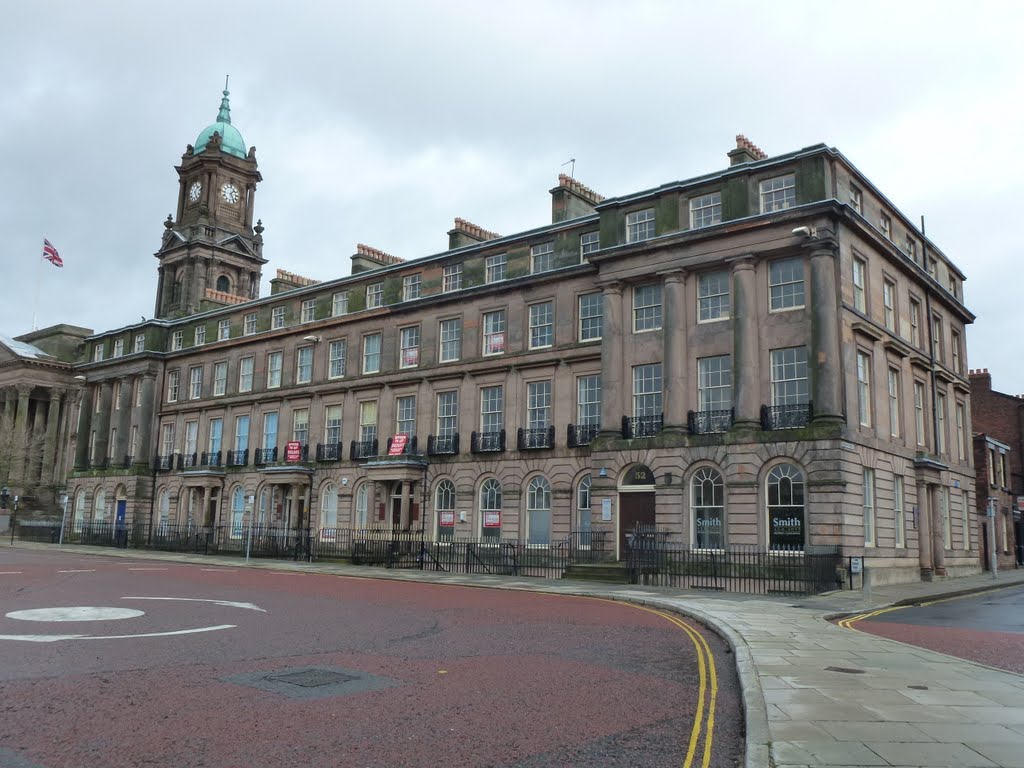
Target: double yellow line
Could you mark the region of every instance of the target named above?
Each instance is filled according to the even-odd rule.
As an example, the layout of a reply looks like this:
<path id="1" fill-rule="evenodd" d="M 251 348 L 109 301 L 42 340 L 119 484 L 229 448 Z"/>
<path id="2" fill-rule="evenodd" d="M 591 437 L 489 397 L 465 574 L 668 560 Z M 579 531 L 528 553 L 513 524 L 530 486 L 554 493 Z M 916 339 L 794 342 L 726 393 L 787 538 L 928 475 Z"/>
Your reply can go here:
<path id="1" fill-rule="evenodd" d="M 1007 585 L 974 592 L 904 605 L 893 606 L 845 618 L 837 622 L 838 626 L 848 629 L 853 629 L 852 625 L 856 622 L 889 612 L 914 607 L 925 607 L 940 603 L 958 600 L 1007 589 L 1017 585 Z"/>
<path id="2" fill-rule="evenodd" d="M 856 622 L 863 620 L 885 613 L 901 609 L 908 606 L 892 606 L 889 607 L 845 618 L 838 621 L 837 625 L 843 628 L 849 629 L 853 629 L 852 625 Z"/>
<path id="3" fill-rule="evenodd" d="M 718 684 L 717 670 L 712 652 L 705 638 L 701 633 L 681 619 L 671 613 L 639 605 L 607 600 L 603 601 L 625 605 L 654 614 L 668 621 L 686 633 L 695 648 L 699 672 L 699 682 L 698 701 L 688 747 L 682 768 L 693 768 L 701 742 L 703 740 L 703 750 L 699 765 L 703 768 L 708 768 L 711 759 Z"/>

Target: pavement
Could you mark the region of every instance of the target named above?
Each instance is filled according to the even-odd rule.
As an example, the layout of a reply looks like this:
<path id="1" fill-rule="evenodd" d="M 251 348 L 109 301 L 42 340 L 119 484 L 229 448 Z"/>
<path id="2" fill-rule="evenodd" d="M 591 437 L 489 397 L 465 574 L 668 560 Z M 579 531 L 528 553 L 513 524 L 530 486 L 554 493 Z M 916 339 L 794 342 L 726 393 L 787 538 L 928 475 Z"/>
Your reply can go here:
<path id="1" fill-rule="evenodd" d="M 743 696 L 745 717 L 746 768 L 793 768 L 886 766 L 893 768 L 1024 768 L 1024 676 L 831 624 L 830 619 L 896 606 L 1024 584 L 1024 569 L 940 581 L 874 587 L 869 591 L 838 591 L 810 597 L 783 598 L 573 581 L 430 572 L 328 564 L 254 560 L 249 567 L 599 597 L 658 607 L 693 618 L 718 632 L 732 648 Z M 239 558 L 184 555 L 133 550 L 100 550 L 94 547 L 64 546 L 65 551 L 83 554 L 240 566 Z M 17 548 L 54 549 L 53 545 L 17 542 Z M 719 721 L 720 729 L 734 725 Z"/>

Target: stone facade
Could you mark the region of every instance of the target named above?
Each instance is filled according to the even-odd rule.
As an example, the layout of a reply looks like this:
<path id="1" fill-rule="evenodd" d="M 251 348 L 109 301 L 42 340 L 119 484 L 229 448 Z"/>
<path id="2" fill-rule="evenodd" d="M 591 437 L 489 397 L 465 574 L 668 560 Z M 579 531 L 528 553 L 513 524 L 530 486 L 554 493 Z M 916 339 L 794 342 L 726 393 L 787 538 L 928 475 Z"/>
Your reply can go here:
<path id="1" fill-rule="evenodd" d="M 962 273 L 839 152 L 822 144 L 771 158 L 742 138 L 724 171 L 608 199 L 564 175 L 552 192 L 552 223 L 505 237 L 457 219 L 447 252 L 403 260 L 360 245 L 349 277 L 318 283 L 281 272 L 270 297 L 173 306 L 167 304 L 167 264 L 158 292 L 165 317 L 89 337 L 86 358 L 75 370 L 87 380 L 71 487 L 75 521 L 123 518 L 153 524 L 310 526 L 326 537 L 336 528 L 424 527 L 430 536 L 495 537 L 548 543 L 578 532 L 605 530 L 618 549 L 636 524 L 655 524 L 679 545 L 709 548 L 746 544 L 777 549 L 836 545 L 848 556 L 865 556 L 879 580 L 909 580 L 978 570 L 969 391 L 962 339 L 973 317 L 962 303 Z M 249 207 L 243 215 L 218 220 L 246 246 L 253 271 L 263 262 Z M 178 214 L 166 231 L 188 237 L 186 191 L 192 171 L 182 164 Z M 207 268 L 202 280 L 174 294 L 192 296 L 217 276 Z M 206 147 L 204 163 L 217 159 L 216 144 Z"/>

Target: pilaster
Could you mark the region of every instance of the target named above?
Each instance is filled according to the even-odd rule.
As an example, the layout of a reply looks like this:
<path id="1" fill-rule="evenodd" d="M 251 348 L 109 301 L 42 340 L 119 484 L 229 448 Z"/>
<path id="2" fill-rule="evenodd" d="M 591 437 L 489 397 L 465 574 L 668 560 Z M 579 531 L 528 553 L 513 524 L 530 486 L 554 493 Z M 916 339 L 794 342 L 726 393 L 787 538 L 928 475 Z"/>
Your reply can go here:
<path id="1" fill-rule="evenodd" d="M 623 386 L 623 345 L 628 342 L 623 327 L 623 287 L 621 283 L 612 283 L 603 288 L 603 303 L 602 334 L 603 340 L 601 382 L 602 391 L 601 414 L 601 436 L 616 437 L 620 436 L 619 424 L 622 416 L 625 412 Z"/>
<path id="2" fill-rule="evenodd" d="M 812 365 L 814 371 L 813 388 L 814 420 L 832 422 L 843 421 L 842 388 L 842 368 L 839 329 L 839 314 L 840 298 L 837 290 L 836 267 L 838 256 L 838 244 L 831 239 L 814 242 L 811 252 L 811 289 L 810 293 Z"/>
<path id="3" fill-rule="evenodd" d="M 686 365 L 688 354 L 685 299 L 686 273 L 683 269 L 664 275 L 664 310 L 663 357 L 665 368 L 663 383 L 665 397 L 663 407 L 665 432 L 686 432 L 686 400 L 687 390 Z"/>
<path id="4" fill-rule="evenodd" d="M 755 265 L 752 257 L 746 256 L 734 262 L 732 268 L 735 299 L 734 344 L 734 372 L 735 416 L 734 427 L 740 429 L 759 429 L 760 366 L 759 317 L 757 302 Z"/>

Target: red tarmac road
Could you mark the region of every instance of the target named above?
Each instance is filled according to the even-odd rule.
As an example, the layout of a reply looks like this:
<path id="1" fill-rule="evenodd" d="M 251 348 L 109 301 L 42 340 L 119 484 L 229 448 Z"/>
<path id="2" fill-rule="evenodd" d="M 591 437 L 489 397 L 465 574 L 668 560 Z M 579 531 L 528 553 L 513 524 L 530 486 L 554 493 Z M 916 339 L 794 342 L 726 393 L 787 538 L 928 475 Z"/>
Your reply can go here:
<path id="1" fill-rule="evenodd" d="M 688 622 L 700 635 L 642 608 L 585 598 L 240 568 L 216 568 L 154 560 L 139 561 L 4 548 L 0 562 L 0 766 L 52 768 L 350 766 L 682 766 L 689 756 L 693 766 L 734 766 L 742 763 L 742 717 L 732 657 L 719 637 Z M 134 618 L 60 621 L 52 613 L 13 619 L 12 612 L 87 606 L 144 612 Z M 694 731 L 706 736 L 711 712 L 711 660 L 718 675 L 713 728 L 706 762 L 704 737 L 690 745 Z"/>
<path id="2" fill-rule="evenodd" d="M 847 620 L 854 629 L 1024 675 L 1024 586 L 959 597 L 943 599 L 912 606 L 888 609 L 867 614 L 861 619 Z"/>

